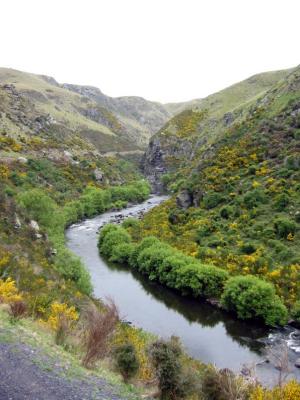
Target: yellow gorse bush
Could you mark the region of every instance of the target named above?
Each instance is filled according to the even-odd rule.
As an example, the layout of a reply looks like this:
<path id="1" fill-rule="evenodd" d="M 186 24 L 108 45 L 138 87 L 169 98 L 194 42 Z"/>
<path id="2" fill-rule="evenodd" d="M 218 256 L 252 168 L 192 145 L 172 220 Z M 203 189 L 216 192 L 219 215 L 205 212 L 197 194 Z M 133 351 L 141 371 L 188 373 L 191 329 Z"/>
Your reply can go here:
<path id="1" fill-rule="evenodd" d="M 250 396 L 250 400 L 293 400 L 300 399 L 300 385 L 296 380 L 291 380 L 286 384 L 282 387 L 276 387 L 272 389 L 265 389 L 260 386 L 254 389 L 254 390 Z"/>
<path id="2" fill-rule="evenodd" d="M 68 323 L 72 325 L 73 323 L 79 319 L 79 315 L 76 310 L 74 306 L 70 306 L 70 307 L 65 303 L 54 302 L 51 306 L 51 311 L 48 319 L 47 322 L 51 327 L 53 330 L 57 330 L 59 326 L 60 321 L 63 319 Z"/>
<path id="3" fill-rule="evenodd" d="M 125 325 L 120 325 L 113 339 L 112 344 L 117 346 L 118 345 L 122 345 L 128 343 L 132 344 L 134 346 L 139 363 L 139 367 L 138 378 L 144 381 L 148 381 L 153 379 L 153 371 L 149 359 L 147 355 L 147 348 L 149 340 L 147 336 L 144 332 L 137 328 L 131 326 Z"/>
<path id="4" fill-rule="evenodd" d="M 10 278 L 8 278 L 5 280 L 0 279 L 0 302 L 7 303 L 18 301 L 22 299 L 22 297 L 19 293 L 17 288 L 15 284 L 15 281 Z"/>

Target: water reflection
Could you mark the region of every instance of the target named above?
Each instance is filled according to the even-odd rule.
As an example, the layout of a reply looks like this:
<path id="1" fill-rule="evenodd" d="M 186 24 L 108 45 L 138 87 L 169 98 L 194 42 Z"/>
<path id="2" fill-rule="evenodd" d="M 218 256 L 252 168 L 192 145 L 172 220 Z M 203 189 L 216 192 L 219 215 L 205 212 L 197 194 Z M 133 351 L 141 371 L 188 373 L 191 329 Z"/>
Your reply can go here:
<path id="1" fill-rule="evenodd" d="M 224 326 L 227 334 L 240 345 L 248 348 L 260 355 L 264 347 L 264 343 L 261 339 L 267 336 L 270 330 L 256 323 L 248 323 L 235 319 L 232 315 L 221 310 L 201 300 L 182 296 L 175 291 L 167 288 L 156 282 L 150 281 L 147 277 L 134 270 L 130 272 L 126 266 L 122 266 L 107 262 L 107 266 L 113 271 L 125 272 L 131 274 L 142 286 L 146 293 L 150 295 L 158 301 L 164 303 L 168 309 L 171 309 L 182 315 L 189 323 L 197 323 L 204 327 L 212 328 L 221 322 Z"/>

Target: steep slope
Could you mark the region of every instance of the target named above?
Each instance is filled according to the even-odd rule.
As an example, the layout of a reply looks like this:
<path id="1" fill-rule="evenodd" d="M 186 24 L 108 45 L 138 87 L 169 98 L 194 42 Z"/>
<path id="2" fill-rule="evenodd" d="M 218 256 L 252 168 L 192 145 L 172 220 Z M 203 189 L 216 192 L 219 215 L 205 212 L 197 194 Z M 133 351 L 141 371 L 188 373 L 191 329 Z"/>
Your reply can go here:
<path id="1" fill-rule="evenodd" d="M 168 171 L 172 171 L 178 167 L 183 161 L 192 159 L 199 149 L 203 146 L 213 143 L 217 136 L 220 134 L 235 121 L 240 121 L 246 116 L 251 105 L 277 82 L 288 75 L 291 70 L 268 72 L 256 75 L 216 93 L 211 95 L 206 98 L 184 103 L 172 104 L 166 104 L 165 107 L 174 114 L 179 113 L 172 118 L 167 123 L 151 140 L 145 156 L 145 172 L 152 182 L 159 183 L 159 177 Z"/>
<path id="2" fill-rule="evenodd" d="M 205 115 L 198 112 L 186 113 L 187 121 L 169 139 L 168 134 L 169 125 L 152 140 L 152 149 L 161 140 L 164 144 L 164 154 L 181 156 L 181 162 L 171 164 L 173 172 L 164 176 L 164 181 L 176 194 L 169 202 L 150 212 L 143 222 L 143 235 L 154 234 L 189 254 L 198 258 L 207 263 L 211 263 L 226 269 L 233 274 L 252 274 L 261 276 L 275 283 L 278 292 L 285 300 L 287 305 L 293 304 L 300 296 L 300 169 L 300 67 L 297 67 L 268 91 L 243 110 L 244 118 L 238 118 L 229 126 L 214 132 L 214 142 L 205 141 L 201 146 L 198 141 L 201 134 L 198 127 L 187 137 L 176 134 L 188 131 L 195 120 L 201 124 Z M 196 140 L 189 141 L 193 133 Z M 168 149 L 168 142 L 174 148 Z M 190 148 L 183 149 L 185 144 Z"/>

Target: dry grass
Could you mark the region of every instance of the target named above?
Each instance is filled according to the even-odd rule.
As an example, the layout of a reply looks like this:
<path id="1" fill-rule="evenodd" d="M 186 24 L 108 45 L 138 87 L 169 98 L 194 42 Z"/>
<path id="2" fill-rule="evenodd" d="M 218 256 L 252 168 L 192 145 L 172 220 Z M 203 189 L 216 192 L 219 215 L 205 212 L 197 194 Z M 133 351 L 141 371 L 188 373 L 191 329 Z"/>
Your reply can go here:
<path id="1" fill-rule="evenodd" d="M 9 305 L 9 313 L 12 319 L 17 320 L 25 317 L 27 312 L 27 307 L 24 301 L 22 300 L 16 300 L 18 301 L 11 302 Z"/>
<path id="2" fill-rule="evenodd" d="M 114 302 L 111 299 L 106 306 L 105 312 L 101 312 L 94 306 L 89 306 L 85 312 L 86 322 L 86 327 L 83 336 L 85 348 L 85 354 L 82 362 L 85 367 L 90 368 L 96 363 L 96 361 L 106 356 L 109 348 L 109 340 L 114 332 L 119 319 L 119 312 Z"/>

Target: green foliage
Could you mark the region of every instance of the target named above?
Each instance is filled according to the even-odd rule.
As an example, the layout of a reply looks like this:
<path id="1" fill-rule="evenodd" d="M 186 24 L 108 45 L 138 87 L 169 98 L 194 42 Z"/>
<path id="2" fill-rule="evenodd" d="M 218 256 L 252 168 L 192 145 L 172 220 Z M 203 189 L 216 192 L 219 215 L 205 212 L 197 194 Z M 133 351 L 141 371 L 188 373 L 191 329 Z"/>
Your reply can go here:
<path id="1" fill-rule="evenodd" d="M 224 286 L 229 277 L 228 272 L 219 268 L 213 266 L 197 264 L 189 264 L 178 270 L 177 274 L 176 287 L 179 290 L 184 294 L 191 294 L 195 297 L 212 298 L 219 298 L 223 292 Z"/>
<path id="2" fill-rule="evenodd" d="M 46 193 L 39 189 L 33 189 L 19 194 L 17 200 L 21 207 L 24 208 L 28 215 L 33 219 L 38 221 L 42 226 L 47 227 L 52 225 L 53 218 L 54 214 L 59 210 L 54 200 L 51 199 Z"/>
<path id="3" fill-rule="evenodd" d="M 117 346 L 114 350 L 114 355 L 116 367 L 123 377 L 125 382 L 126 382 L 137 374 L 139 367 L 139 363 L 135 349 L 133 345 L 129 343 Z"/>
<path id="4" fill-rule="evenodd" d="M 162 263 L 164 259 L 172 254 L 173 250 L 168 246 L 164 244 L 159 243 L 146 248 L 140 252 L 138 258 L 137 257 L 138 270 L 149 277 L 150 280 L 158 279 L 158 268 Z"/>
<path id="5" fill-rule="evenodd" d="M 111 251 L 111 255 L 109 259 L 110 261 L 115 262 L 122 264 L 128 264 L 130 258 L 135 248 L 134 244 L 130 243 L 120 243 L 122 244 L 115 245 Z"/>
<path id="6" fill-rule="evenodd" d="M 55 267 L 58 272 L 67 280 L 73 280 L 76 284 L 79 290 L 83 293 L 90 295 L 92 292 L 92 286 L 89 274 L 79 258 L 66 248 L 60 248 L 57 253 L 55 260 Z"/>
<path id="7" fill-rule="evenodd" d="M 284 211 L 287 206 L 288 206 L 290 202 L 290 198 L 287 193 L 282 193 L 278 195 L 277 195 L 274 200 L 274 204 L 277 211 Z"/>
<path id="8" fill-rule="evenodd" d="M 107 257 L 111 257 L 115 246 L 126 243 L 130 243 L 131 239 L 130 235 L 128 233 L 124 228 L 120 227 L 118 229 L 109 231 L 104 233 L 104 234 L 101 232 L 98 246 L 102 254 Z"/>
<path id="9" fill-rule="evenodd" d="M 214 208 L 222 202 L 223 198 L 222 194 L 217 192 L 209 192 L 204 196 L 203 201 L 204 206 L 206 209 L 210 209 Z"/>
<path id="10" fill-rule="evenodd" d="M 267 199 L 267 198 L 264 192 L 260 189 L 255 189 L 246 193 L 244 197 L 244 202 L 245 206 L 249 209 L 251 209 L 258 206 L 259 204 L 264 203 L 262 204 L 266 203 Z"/>
<path id="11" fill-rule="evenodd" d="M 138 263 L 137 261 L 140 253 L 145 249 L 155 244 L 158 244 L 160 240 L 153 236 L 149 236 L 145 238 L 138 244 L 137 244 L 129 259 L 129 262 L 130 266 L 134 268 L 138 268 Z"/>
<path id="12" fill-rule="evenodd" d="M 182 359 L 183 351 L 177 338 L 173 337 L 169 341 L 159 340 L 151 344 L 149 351 L 150 356 L 155 372 L 157 378 L 160 391 L 160 399 L 165 400 L 170 400 L 183 399 L 189 396 L 195 389 L 195 384 L 190 374 L 184 370 Z"/>
<path id="13" fill-rule="evenodd" d="M 295 234 L 297 228 L 295 222 L 287 218 L 281 217 L 282 218 L 277 218 L 274 223 L 274 226 L 276 234 L 281 238 L 288 238 L 286 237 L 290 234 Z"/>
<path id="14" fill-rule="evenodd" d="M 237 276 L 229 279 L 225 287 L 225 289 L 221 299 L 223 306 L 229 311 L 235 312 L 239 318 L 244 319 L 258 318 L 263 320 L 268 325 L 273 326 L 277 324 L 284 325 L 287 320 L 287 312 L 286 308 L 276 294 L 275 289 L 273 285 L 253 276 Z"/>
<path id="15" fill-rule="evenodd" d="M 140 224 L 140 222 L 137 218 L 131 217 L 126 218 L 123 222 L 122 225 L 125 229 L 130 228 L 138 228 Z"/>
<path id="16" fill-rule="evenodd" d="M 300 300 L 296 301 L 292 308 L 291 313 L 292 318 L 299 323 L 300 323 L 300 301 L 298 301 Z"/>

